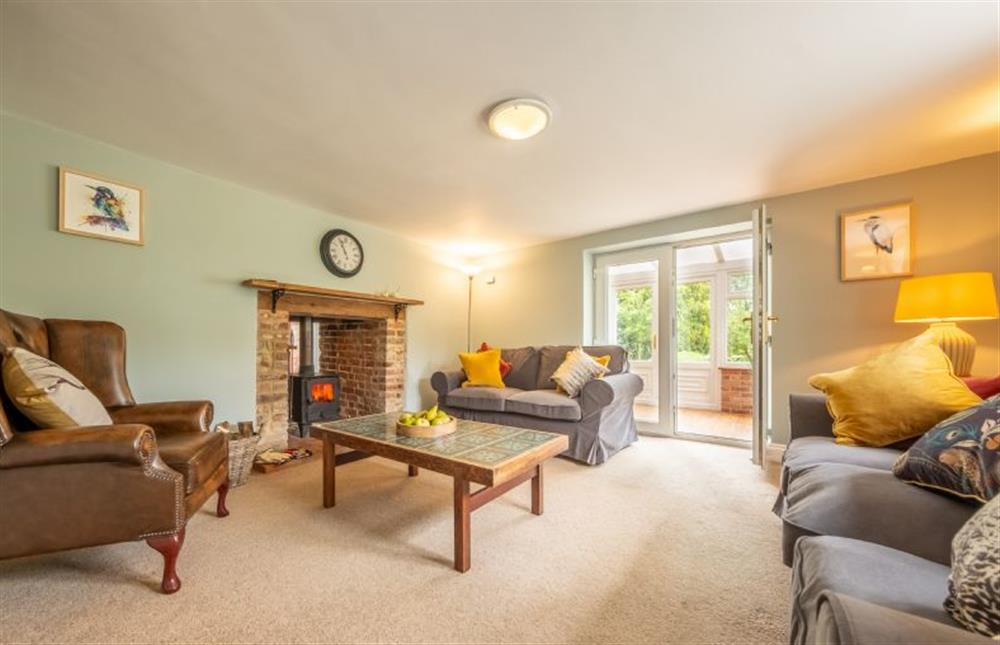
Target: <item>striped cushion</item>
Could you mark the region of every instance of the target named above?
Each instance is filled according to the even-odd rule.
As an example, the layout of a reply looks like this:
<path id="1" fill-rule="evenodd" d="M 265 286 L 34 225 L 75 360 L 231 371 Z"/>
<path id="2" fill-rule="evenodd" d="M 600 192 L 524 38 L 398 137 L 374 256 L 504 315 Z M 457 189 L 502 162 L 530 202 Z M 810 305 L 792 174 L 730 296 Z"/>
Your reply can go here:
<path id="1" fill-rule="evenodd" d="M 577 397 L 584 386 L 593 379 L 602 376 L 608 372 L 608 368 L 603 365 L 587 354 L 579 346 L 567 353 L 565 361 L 556 369 L 551 379 L 565 392 L 571 397 Z"/>

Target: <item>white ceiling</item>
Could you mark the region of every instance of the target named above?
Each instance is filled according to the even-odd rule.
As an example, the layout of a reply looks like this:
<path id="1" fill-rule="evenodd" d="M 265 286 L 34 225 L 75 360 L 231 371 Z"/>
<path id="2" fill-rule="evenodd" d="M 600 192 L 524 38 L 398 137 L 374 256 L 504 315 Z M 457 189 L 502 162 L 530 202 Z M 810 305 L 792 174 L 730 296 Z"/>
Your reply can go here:
<path id="1" fill-rule="evenodd" d="M 998 145 L 998 3 L 681 4 L 542 3 L 169 3 L 2 3 L 2 104 L 5 109 L 133 150 L 471 254 L 591 232 L 714 206 L 842 182 L 997 150 Z M 514 143 L 490 136 L 483 121 L 486 108 L 503 99 L 523 95 L 545 99 L 554 111 L 552 126 L 535 139 Z"/>

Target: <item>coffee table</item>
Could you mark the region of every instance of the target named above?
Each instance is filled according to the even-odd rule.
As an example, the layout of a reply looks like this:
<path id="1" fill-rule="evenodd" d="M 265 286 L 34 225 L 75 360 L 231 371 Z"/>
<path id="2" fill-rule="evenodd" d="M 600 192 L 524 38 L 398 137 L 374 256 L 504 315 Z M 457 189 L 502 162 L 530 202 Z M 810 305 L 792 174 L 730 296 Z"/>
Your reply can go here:
<path id="1" fill-rule="evenodd" d="M 408 476 L 417 476 L 420 467 L 454 477 L 454 568 L 465 573 L 471 567 L 470 534 L 471 513 L 529 479 L 532 483 L 532 514 L 541 515 L 543 511 L 543 463 L 568 449 L 568 437 L 559 434 L 458 419 L 456 432 L 439 438 L 413 438 L 396 434 L 397 413 L 385 413 L 311 425 L 311 436 L 323 441 L 323 504 L 326 509 L 335 506 L 336 466 L 373 456 L 378 456 L 408 464 Z M 337 444 L 353 449 L 349 452 L 335 453 Z M 472 483 L 484 485 L 481 489 L 471 492 Z"/>

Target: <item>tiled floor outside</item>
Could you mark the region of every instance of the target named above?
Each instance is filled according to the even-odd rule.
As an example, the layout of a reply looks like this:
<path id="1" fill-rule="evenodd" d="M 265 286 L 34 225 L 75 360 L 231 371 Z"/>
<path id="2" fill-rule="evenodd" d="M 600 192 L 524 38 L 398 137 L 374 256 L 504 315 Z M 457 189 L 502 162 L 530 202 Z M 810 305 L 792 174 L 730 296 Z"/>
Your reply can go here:
<path id="1" fill-rule="evenodd" d="M 752 422 L 750 414 L 737 414 L 710 410 L 687 408 L 680 408 L 678 412 L 678 434 L 684 434 L 750 441 L 752 437 Z M 637 404 L 635 408 L 636 419 L 640 422 L 656 423 L 658 419 L 655 406 Z"/>

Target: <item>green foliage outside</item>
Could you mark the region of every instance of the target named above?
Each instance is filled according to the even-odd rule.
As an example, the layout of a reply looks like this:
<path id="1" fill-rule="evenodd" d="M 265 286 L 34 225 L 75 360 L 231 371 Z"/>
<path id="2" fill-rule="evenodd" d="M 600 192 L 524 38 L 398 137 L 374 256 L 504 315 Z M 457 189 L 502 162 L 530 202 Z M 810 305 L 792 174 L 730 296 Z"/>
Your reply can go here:
<path id="1" fill-rule="evenodd" d="M 709 281 L 681 283 L 677 288 L 678 358 L 679 362 L 708 362 L 711 348 L 711 290 Z M 653 291 L 651 286 L 617 289 L 617 339 L 619 344 L 626 348 L 632 360 L 649 360 L 652 356 Z M 751 316 L 751 300 L 747 298 L 729 298 L 727 302 L 726 323 L 726 361 L 732 363 L 749 363 L 752 355 L 751 324 L 743 319 Z M 749 274 L 734 274 L 730 281 L 729 289 L 739 293 L 749 288 Z"/>
<path id="2" fill-rule="evenodd" d="M 618 344 L 624 347 L 628 352 L 629 357 L 634 360 L 649 360 L 652 355 L 652 340 L 653 296 L 651 286 L 617 289 L 617 334 Z"/>
<path id="3" fill-rule="evenodd" d="M 708 362 L 711 346 L 710 307 L 711 295 L 709 281 L 681 283 L 677 289 L 677 335 L 679 360 L 683 362 Z"/>
<path id="4" fill-rule="evenodd" d="M 752 354 L 751 335 L 751 321 L 743 321 L 751 316 L 751 300 L 746 298 L 728 300 L 727 317 L 727 361 L 731 363 L 750 363 Z"/>

